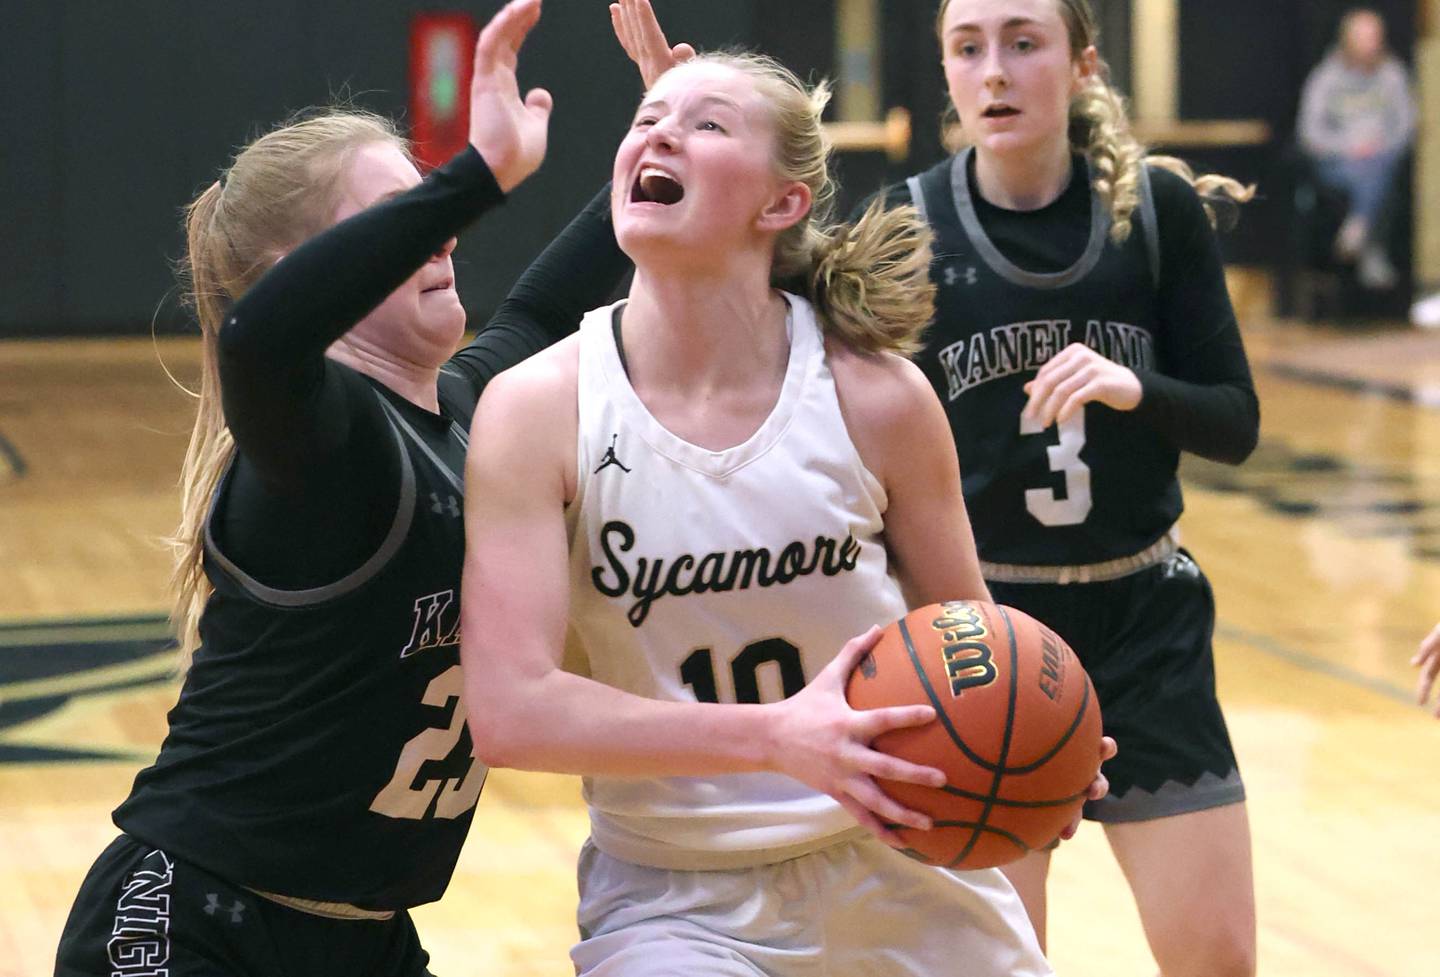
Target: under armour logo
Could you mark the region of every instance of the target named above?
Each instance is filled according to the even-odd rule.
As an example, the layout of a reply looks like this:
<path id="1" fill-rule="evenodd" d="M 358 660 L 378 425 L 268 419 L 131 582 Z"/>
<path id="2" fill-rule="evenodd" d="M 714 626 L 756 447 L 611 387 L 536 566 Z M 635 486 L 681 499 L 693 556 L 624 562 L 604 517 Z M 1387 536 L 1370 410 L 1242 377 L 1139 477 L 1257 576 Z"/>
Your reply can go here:
<path id="1" fill-rule="evenodd" d="M 945 284 L 952 287 L 957 284 L 961 277 L 961 273 L 952 265 L 948 265 L 945 269 Z M 966 285 L 972 285 L 976 283 L 978 276 L 975 267 L 973 266 L 966 266 L 963 276 Z"/>
<path id="2" fill-rule="evenodd" d="M 600 465 L 596 468 L 592 474 L 597 474 L 602 470 L 612 465 L 619 467 L 624 472 L 628 473 L 632 470 L 623 464 L 618 458 L 615 452 L 616 443 L 618 438 L 618 434 L 613 434 L 611 443 L 604 455 Z"/>
<path id="3" fill-rule="evenodd" d="M 437 492 L 430 492 L 431 511 L 436 514 L 442 514 L 448 511 L 452 517 L 457 518 L 462 514 L 458 499 L 453 495 L 448 495 L 446 500 L 442 502 Z"/>
<path id="4" fill-rule="evenodd" d="M 1189 556 L 1183 553 L 1176 553 L 1169 558 L 1164 565 L 1163 576 L 1168 579 L 1180 576 L 1196 579 L 1200 574 L 1199 568 Z"/>
<path id="5" fill-rule="evenodd" d="M 236 899 L 231 907 L 226 908 L 220 905 L 218 893 L 207 893 L 207 903 L 203 908 L 207 915 L 214 916 L 217 911 L 224 911 L 230 913 L 230 923 L 235 924 L 243 923 L 243 914 L 246 907 L 245 904 Z"/>

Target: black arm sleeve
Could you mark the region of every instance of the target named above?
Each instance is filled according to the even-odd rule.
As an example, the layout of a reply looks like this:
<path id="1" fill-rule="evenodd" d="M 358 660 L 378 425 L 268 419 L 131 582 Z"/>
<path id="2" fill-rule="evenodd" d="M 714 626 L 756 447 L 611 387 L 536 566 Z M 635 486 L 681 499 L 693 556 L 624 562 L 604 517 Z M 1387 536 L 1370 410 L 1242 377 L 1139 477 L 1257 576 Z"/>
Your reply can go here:
<path id="1" fill-rule="evenodd" d="M 286 255 L 237 301 L 219 334 L 218 355 L 224 412 L 238 449 L 229 486 L 212 525 L 224 554 L 252 576 L 271 586 L 294 589 L 318 586 L 338 580 L 373 555 L 393 521 L 399 496 L 401 457 L 371 381 L 324 356 L 328 347 L 381 302 L 472 220 L 504 199 L 482 158 L 469 147 L 414 188 L 331 227 Z"/>
<path id="2" fill-rule="evenodd" d="M 1252 452 L 1259 437 L 1259 405 L 1235 314 L 1227 291 L 1218 244 L 1197 195 L 1185 181 L 1168 171 L 1151 169 L 1159 232 L 1161 270 L 1159 294 L 1164 331 L 1159 371 L 1136 370 L 1142 386 L 1142 400 L 1135 413 L 1181 449 L 1224 463 L 1239 464 Z"/>
<path id="3" fill-rule="evenodd" d="M 526 269 L 478 335 L 450 361 L 449 368 L 464 377 L 469 386 L 469 405 L 471 409 L 492 377 L 575 331 L 583 313 L 607 303 L 631 266 L 616 242 L 610 212 L 610 187 L 608 183 Z"/>
<path id="4" fill-rule="evenodd" d="M 326 360 L 325 351 L 419 268 L 453 236 L 504 198 L 482 158 L 469 146 L 416 187 L 329 228 L 284 257 L 238 300 L 219 332 L 218 355 L 224 413 L 238 447 L 270 489 L 283 494 L 305 490 L 317 475 L 324 476 L 333 457 L 353 446 L 373 454 L 381 465 L 395 453 L 389 437 L 356 437 L 350 426 L 369 417 L 377 424 L 384 422 L 374 398 L 354 396 L 364 388 L 338 379 L 342 368 Z"/>

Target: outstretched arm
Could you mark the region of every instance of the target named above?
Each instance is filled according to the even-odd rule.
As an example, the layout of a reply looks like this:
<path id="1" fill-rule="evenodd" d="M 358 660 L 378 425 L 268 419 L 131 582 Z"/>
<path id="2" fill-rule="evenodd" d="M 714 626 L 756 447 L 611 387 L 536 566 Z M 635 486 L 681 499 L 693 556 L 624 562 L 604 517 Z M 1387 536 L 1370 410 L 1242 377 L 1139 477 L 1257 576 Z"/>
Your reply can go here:
<path id="1" fill-rule="evenodd" d="M 344 381 L 326 358 L 325 351 L 421 267 L 455 235 L 537 167 L 544 154 L 550 98 L 539 89 L 520 99 L 514 71 L 519 47 L 539 16 L 540 0 L 514 0 L 484 27 L 477 42 L 469 147 L 413 189 L 339 223 L 294 249 L 240 298 L 219 332 L 218 354 L 225 414 L 238 445 L 266 484 L 278 495 L 295 495 L 333 478 L 337 457 L 355 452 L 375 454 L 375 469 L 394 467 L 377 406 L 363 388 Z M 364 484 L 349 484 L 347 498 L 365 490 Z"/>

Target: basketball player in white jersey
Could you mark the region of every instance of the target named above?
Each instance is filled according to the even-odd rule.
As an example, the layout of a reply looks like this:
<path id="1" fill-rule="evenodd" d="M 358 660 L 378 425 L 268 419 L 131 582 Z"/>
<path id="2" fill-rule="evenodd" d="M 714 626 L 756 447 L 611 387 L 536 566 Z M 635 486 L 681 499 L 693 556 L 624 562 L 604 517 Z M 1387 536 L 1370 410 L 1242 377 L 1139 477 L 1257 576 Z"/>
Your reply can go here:
<path id="1" fill-rule="evenodd" d="M 870 749 L 880 731 L 932 721 L 928 705 L 856 712 L 844 702 L 843 682 L 885 624 L 919 603 L 985 596 L 945 416 L 922 374 L 903 358 L 932 312 L 926 235 L 914 211 L 870 212 L 854 229 L 827 225 L 832 187 L 820 114 L 827 99 L 768 58 L 709 54 L 665 72 L 648 92 L 615 160 L 613 213 L 617 238 L 638 269 L 627 301 L 589 313 L 577 335 L 494 380 L 475 417 L 467 469 L 467 553 L 461 621 L 465 692 L 477 753 L 488 765 L 583 774 L 593 828 L 579 865 L 581 940 L 571 952 L 579 975 L 1050 974 L 1018 897 L 998 870 L 957 873 L 912 862 L 873 837 L 896 842 L 886 824 L 929 825 L 885 796 L 872 777 L 939 785 L 944 775 Z M 568 623 L 592 677 L 561 670 Z"/>

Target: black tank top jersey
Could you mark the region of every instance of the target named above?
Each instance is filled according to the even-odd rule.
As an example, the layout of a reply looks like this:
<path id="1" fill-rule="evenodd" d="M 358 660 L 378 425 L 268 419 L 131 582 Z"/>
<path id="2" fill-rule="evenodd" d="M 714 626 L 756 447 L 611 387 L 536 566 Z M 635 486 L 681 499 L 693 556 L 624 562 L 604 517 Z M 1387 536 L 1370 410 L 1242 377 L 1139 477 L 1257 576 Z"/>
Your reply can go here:
<path id="1" fill-rule="evenodd" d="M 214 496 L 206 527 L 203 567 L 215 589 L 200 620 L 200 639 L 156 763 L 142 771 L 113 820 L 130 835 L 242 886 L 292 897 L 392 911 L 437 900 L 452 876 L 487 770 L 474 756 L 461 697 L 459 598 L 464 543 L 462 478 L 471 416 L 482 389 L 495 374 L 574 329 L 582 312 L 606 300 L 627 266 L 609 228 L 608 188 L 530 266 L 478 337 L 440 369 L 436 414 L 323 354 L 333 341 L 501 195 L 479 155 L 468 149 L 415 188 L 336 225 L 291 253 L 237 301 L 219 347 L 227 413 L 238 449 Z M 300 484 L 284 496 L 269 486 Z"/>
<path id="2" fill-rule="evenodd" d="M 165 850 L 253 888 L 304 898 L 351 902 L 369 908 L 396 909 L 439 899 L 451 875 L 487 771 L 475 758 L 460 698 L 458 569 L 462 560 L 463 471 L 466 435 L 450 417 L 433 415 L 354 373 L 384 405 L 401 463 L 401 500 L 386 540 L 368 562 L 334 584 L 305 591 L 276 591 L 249 577 L 226 557 L 223 543 L 207 533 L 206 570 L 216 588 L 202 620 L 201 641 L 179 701 L 169 716 L 170 730 L 156 765 L 142 772 L 128 801 L 115 814 L 117 824 L 139 837 L 164 839 Z M 225 504 L 228 476 L 217 491 L 216 509 Z M 468 405 L 454 405 L 445 411 L 469 414 Z"/>
<path id="3" fill-rule="evenodd" d="M 1088 564 L 1138 552 L 1160 538 L 1179 517 L 1183 504 L 1176 474 L 1179 450 L 1137 416 L 1091 403 L 1061 431 L 1054 425 L 1039 433 L 1022 430 L 1021 411 L 1028 398 L 1023 388 L 1045 362 L 1076 341 L 1138 371 L 1164 370 L 1168 348 L 1157 296 L 1152 206 L 1147 181 L 1137 228 L 1120 246 L 1108 239 L 1109 215 L 1089 188 L 1085 159 L 1076 156 L 1070 187 L 1048 209 L 1050 218 L 1069 222 L 1075 250 L 1049 270 L 1021 269 L 987 235 L 977 211 L 987 205 L 972 186 L 968 150 L 907 181 L 935 235 L 932 276 L 937 285 L 936 316 L 918 360 L 946 408 L 960 459 L 964 493 L 981 559 L 990 562 L 1035 565 Z M 1065 243 L 1064 233 L 1036 243 L 1041 265 Z"/>

